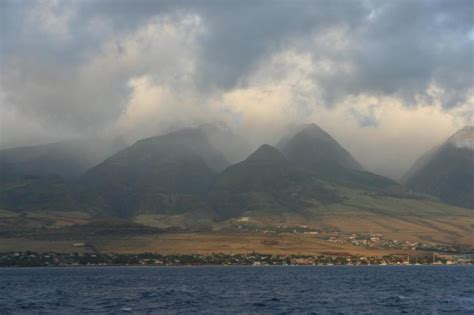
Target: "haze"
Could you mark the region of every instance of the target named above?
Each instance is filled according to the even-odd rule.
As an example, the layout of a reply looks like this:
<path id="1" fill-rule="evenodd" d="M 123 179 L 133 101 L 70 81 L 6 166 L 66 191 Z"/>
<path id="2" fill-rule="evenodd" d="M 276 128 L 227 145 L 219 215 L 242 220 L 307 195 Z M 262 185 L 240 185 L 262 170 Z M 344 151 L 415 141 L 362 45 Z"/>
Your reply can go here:
<path id="1" fill-rule="evenodd" d="M 474 124 L 474 90 L 473 85 L 474 55 L 474 1 L 469 1 L 197 1 L 18 1 L 2 0 L 0 4 L 0 62 L 1 66 L 0 97 L 0 148 L 15 147 L 83 137 L 88 138 L 120 134 L 130 141 L 183 127 L 218 121 L 223 122 L 255 147 L 262 143 L 275 144 L 289 126 L 314 122 L 330 133 L 369 170 L 398 179 L 419 156 L 464 126 Z"/>

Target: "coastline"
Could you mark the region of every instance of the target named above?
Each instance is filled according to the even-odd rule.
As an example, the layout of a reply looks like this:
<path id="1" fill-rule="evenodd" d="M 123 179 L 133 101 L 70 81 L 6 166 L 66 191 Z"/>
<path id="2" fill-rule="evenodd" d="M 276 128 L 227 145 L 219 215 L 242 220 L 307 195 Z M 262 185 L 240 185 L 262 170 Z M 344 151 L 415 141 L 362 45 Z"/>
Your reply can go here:
<path id="1" fill-rule="evenodd" d="M 47 252 L 42 253 L 28 251 L 21 252 L 0 253 L 0 268 L 55 267 L 174 267 L 217 266 L 252 266 L 256 267 L 275 266 L 383 266 L 447 266 L 474 265 L 474 258 L 472 254 L 452 256 L 437 256 L 433 254 L 421 256 L 398 255 L 374 256 L 347 256 L 313 255 L 276 255 L 256 253 L 238 254 L 228 254 L 216 253 L 209 255 L 186 254 L 168 255 L 163 255 L 155 253 L 129 254 L 105 253 L 69 253 Z"/>

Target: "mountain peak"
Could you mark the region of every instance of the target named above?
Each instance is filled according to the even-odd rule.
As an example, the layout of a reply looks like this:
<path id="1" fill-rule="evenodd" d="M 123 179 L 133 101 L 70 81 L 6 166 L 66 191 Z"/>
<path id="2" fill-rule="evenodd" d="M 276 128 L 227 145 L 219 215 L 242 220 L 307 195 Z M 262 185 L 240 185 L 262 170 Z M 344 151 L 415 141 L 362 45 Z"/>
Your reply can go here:
<path id="1" fill-rule="evenodd" d="M 294 136 L 288 139 L 281 140 L 279 145 L 283 152 L 290 162 L 297 166 L 315 171 L 326 171 L 335 167 L 337 168 L 341 167 L 349 169 L 362 170 L 362 166 L 333 138 L 324 130 L 315 124 L 302 125 Z"/>
<path id="2" fill-rule="evenodd" d="M 248 161 L 265 161 L 278 162 L 282 162 L 286 163 L 286 159 L 282 153 L 280 151 L 273 147 L 269 145 L 265 144 L 263 144 L 253 153 L 245 160 Z"/>
<path id="3" fill-rule="evenodd" d="M 304 124 L 289 126 L 286 134 L 281 138 L 276 147 L 283 152 L 285 147 L 295 136 L 302 136 L 308 139 L 320 140 L 324 140 L 324 142 L 331 141 L 331 136 L 325 131 L 320 127 L 314 123 L 308 123 Z"/>

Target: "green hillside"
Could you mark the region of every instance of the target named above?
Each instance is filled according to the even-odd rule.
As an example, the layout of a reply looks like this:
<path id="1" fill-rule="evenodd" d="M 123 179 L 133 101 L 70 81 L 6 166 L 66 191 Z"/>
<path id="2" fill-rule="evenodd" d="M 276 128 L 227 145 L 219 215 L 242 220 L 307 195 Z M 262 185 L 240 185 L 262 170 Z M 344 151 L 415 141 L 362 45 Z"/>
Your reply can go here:
<path id="1" fill-rule="evenodd" d="M 338 201 L 339 197 L 335 190 L 312 174 L 297 169 L 291 166 L 283 155 L 276 149 L 267 145 L 263 145 L 254 153 L 244 161 L 226 169 L 217 177 L 210 191 L 210 199 L 217 213 L 224 217 L 231 217 L 238 216 L 247 211 L 280 212 L 294 212 L 321 205 Z"/>

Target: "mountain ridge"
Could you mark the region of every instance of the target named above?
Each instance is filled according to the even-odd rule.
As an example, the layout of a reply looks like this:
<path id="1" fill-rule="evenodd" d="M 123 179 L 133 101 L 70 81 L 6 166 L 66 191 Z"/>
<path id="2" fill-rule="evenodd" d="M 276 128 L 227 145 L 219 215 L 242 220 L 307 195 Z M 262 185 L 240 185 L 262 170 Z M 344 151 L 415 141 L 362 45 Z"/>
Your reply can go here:
<path id="1" fill-rule="evenodd" d="M 168 216 L 188 214 L 193 218 L 205 213 L 206 217 L 225 218 L 239 216 L 248 211 L 262 213 L 298 213 L 317 212 L 324 208 L 333 208 L 348 198 L 364 199 L 363 195 L 404 199 L 424 199 L 423 195 L 411 193 L 395 181 L 363 170 L 358 162 L 334 139 L 318 126 L 313 124 L 304 126 L 291 137 L 283 138 L 279 143 L 280 149 L 264 144 L 240 162 L 231 164 L 209 135 L 222 129 L 226 141 L 232 137 L 230 131 L 214 125 L 182 129 L 163 135 L 142 139 L 112 155 L 86 171 L 78 180 L 68 181 L 52 176 L 18 176 L 3 164 L 2 175 L 11 178 L 0 185 L 0 207 L 15 211 L 85 211 L 91 214 L 131 218 L 144 214 L 152 214 Z M 468 150 L 465 148 L 455 148 L 456 152 Z M 424 193 L 428 192 L 412 189 Z"/>

